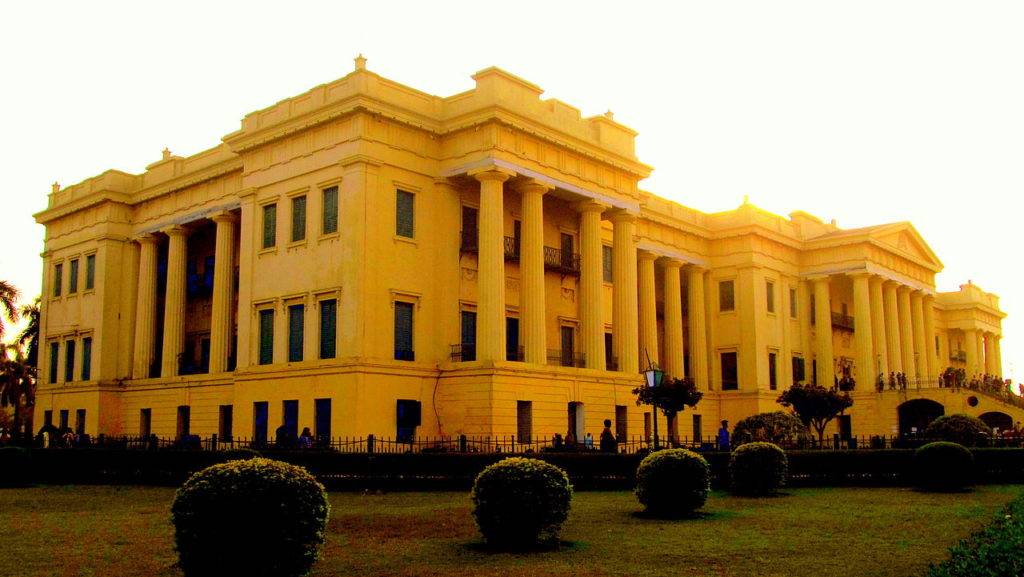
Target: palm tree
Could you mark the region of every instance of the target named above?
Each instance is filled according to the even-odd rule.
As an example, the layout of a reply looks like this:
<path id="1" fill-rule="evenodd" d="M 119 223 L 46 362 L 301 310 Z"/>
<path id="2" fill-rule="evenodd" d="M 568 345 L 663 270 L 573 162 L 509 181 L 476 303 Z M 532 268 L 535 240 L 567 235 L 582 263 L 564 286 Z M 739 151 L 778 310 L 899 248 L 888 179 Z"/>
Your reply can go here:
<path id="1" fill-rule="evenodd" d="M 38 296 L 31 304 L 23 305 L 20 310 L 20 315 L 23 319 L 27 319 L 27 324 L 18 336 L 16 342 L 20 346 L 24 348 L 26 352 L 25 356 L 27 364 L 33 367 L 38 367 L 39 336 L 40 328 L 40 299 Z"/>
<path id="2" fill-rule="evenodd" d="M 5 330 L 2 316 L 6 316 L 9 321 L 13 323 L 17 322 L 18 318 L 18 309 L 16 304 L 19 297 L 19 292 L 12 284 L 7 281 L 0 280 L 0 310 L 3 314 L 0 317 L 0 343 L 3 339 Z"/>
<path id="3" fill-rule="evenodd" d="M 0 346 L 0 407 L 12 406 L 14 414 L 13 420 L 14 436 L 17 440 L 22 435 L 25 427 L 23 420 L 23 409 L 34 406 L 34 399 L 36 376 L 36 369 L 27 363 L 24 353 L 15 345 Z M 8 349 L 14 352 L 13 356 L 8 355 Z"/>

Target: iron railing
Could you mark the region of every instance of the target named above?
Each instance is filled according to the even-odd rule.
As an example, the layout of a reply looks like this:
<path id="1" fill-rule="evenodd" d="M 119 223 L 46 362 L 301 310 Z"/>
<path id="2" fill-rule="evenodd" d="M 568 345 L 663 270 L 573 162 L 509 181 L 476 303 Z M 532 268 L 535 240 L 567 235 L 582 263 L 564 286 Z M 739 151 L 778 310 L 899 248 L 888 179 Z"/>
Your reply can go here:
<path id="1" fill-rule="evenodd" d="M 504 249 L 504 256 L 505 260 L 518 261 L 520 258 L 521 240 L 519 237 L 505 236 L 503 245 Z"/>
<path id="2" fill-rule="evenodd" d="M 450 345 L 450 359 L 454 362 L 466 362 L 476 360 L 476 343 L 461 343 Z"/>
<path id="3" fill-rule="evenodd" d="M 544 246 L 544 263 L 545 269 L 555 271 L 566 276 L 571 275 L 578 276 L 580 273 L 580 255 L 577 253 L 566 252 L 556 248 Z"/>
<path id="4" fill-rule="evenodd" d="M 585 366 L 585 357 L 583 353 L 579 352 L 565 351 L 558 349 L 548 349 L 547 354 L 548 364 L 566 367 L 574 367 L 581 368 Z"/>
<path id="5" fill-rule="evenodd" d="M 855 331 L 854 317 L 836 312 L 831 313 L 832 324 L 833 328 L 851 331 Z"/>

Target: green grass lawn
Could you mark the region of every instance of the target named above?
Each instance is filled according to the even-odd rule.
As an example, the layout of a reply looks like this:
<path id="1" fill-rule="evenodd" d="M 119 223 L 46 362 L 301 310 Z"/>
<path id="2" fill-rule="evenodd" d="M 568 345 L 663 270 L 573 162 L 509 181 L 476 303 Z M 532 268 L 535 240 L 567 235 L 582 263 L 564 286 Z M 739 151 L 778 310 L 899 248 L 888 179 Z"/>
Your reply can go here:
<path id="1" fill-rule="evenodd" d="M 786 576 L 917 576 L 931 563 L 945 558 L 948 546 L 987 523 L 1004 504 L 1022 491 L 1020 486 L 986 486 L 966 494 L 926 494 L 907 489 L 881 488 L 793 489 L 786 496 L 768 499 L 738 498 L 715 492 L 700 519 L 673 521 L 650 520 L 635 515 L 638 506 L 631 492 L 586 492 L 576 494 L 560 550 L 532 553 L 494 553 L 482 547 L 471 516 L 467 493 L 330 494 L 332 509 L 326 553 L 313 571 L 317 576 L 420 575 L 468 576 L 515 575 L 538 577 L 559 575 Z M 71 486 L 0 490 L 0 575 L 39 576 L 177 576 L 169 511 L 172 488 Z"/>

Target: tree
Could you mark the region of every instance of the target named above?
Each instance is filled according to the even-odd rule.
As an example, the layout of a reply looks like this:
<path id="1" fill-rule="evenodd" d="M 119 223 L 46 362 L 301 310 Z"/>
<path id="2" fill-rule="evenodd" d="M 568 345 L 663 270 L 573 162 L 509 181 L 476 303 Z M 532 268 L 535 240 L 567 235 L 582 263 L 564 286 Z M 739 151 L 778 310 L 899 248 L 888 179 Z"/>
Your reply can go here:
<path id="1" fill-rule="evenodd" d="M 667 378 L 657 387 L 640 386 L 632 391 L 637 397 L 637 405 L 656 405 L 670 421 L 679 412 L 683 411 L 686 406 L 694 407 L 703 398 L 703 393 L 698 391 L 693 380 L 688 378 L 678 379 Z"/>
<path id="2" fill-rule="evenodd" d="M 27 364 L 33 367 L 38 367 L 39 336 L 40 328 L 40 299 L 38 296 L 31 304 L 23 305 L 20 310 L 20 314 L 23 319 L 27 319 L 27 324 L 18 336 L 16 342 L 19 346 L 23 347 L 26 352 L 25 356 Z"/>
<path id="3" fill-rule="evenodd" d="M 16 304 L 19 297 L 19 292 L 12 284 L 7 281 L 0 280 L 0 314 L 0 343 L 2 343 L 5 331 L 4 322 L 4 316 L 12 323 L 18 322 L 18 309 Z"/>
<path id="4" fill-rule="evenodd" d="M 848 393 L 827 389 L 818 385 L 808 384 L 806 385 L 794 385 L 779 396 L 777 402 L 786 407 L 791 407 L 796 415 L 805 426 L 813 428 L 818 436 L 819 444 L 823 443 L 824 431 L 828 423 L 854 404 Z"/>
<path id="5" fill-rule="evenodd" d="M 5 408 L 9 406 L 13 408 L 13 421 L 14 437 L 22 436 L 25 427 L 23 409 L 34 406 L 34 399 L 36 376 L 36 369 L 28 364 L 22 351 L 17 346 L 1 346 L 0 351 L 0 406 Z M 8 348 L 14 352 L 13 356 L 8 353 Z"/>
<path id="6" fill-rule="evenodd" d="M 782 411 L 755 414 L 742 419 L 734 427 L 732 438 L 732 443 L 734 447 L 753 442 L 767 442 L 782 446 L 790 447 L 807 438 L 808 430 L 805 424 L 796 416 L 790 413 Z"/>

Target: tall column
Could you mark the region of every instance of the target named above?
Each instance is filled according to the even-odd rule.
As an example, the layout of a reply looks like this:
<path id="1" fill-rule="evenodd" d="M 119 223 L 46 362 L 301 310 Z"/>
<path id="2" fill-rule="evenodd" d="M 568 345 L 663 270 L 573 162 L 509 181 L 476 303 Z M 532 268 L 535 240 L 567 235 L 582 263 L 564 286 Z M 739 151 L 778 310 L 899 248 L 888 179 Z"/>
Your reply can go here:
<path id="1" fill-rule="evenodd" d="M 518 186 L 522 199 L 522 234 L 520 252 L 521 285 L 520 292 L 520 312 L 522 337 L 526 363 L 546 364 L 546 343 L 545 320 L 546 315 L 543 235 L 544 231 L 543 214 L 543 195 L 552 187 L 532 179 Z"/>
<path id="2" fill-rule="evenodd" d="M 777 314 L 781 339 L 781 347 L 780 356 L 777 361 L 776 371 L 778 376 L 778 381 L 783 387 L 787 387 L 793 383 L 792 372 L 792 344 L 791 331 L 792 319 L 790 314 L 791 300 L 790 290 L 791 281 L 783 276 L 780 280 L 780 307 Z"/>
<path id="3" fill-rule="evenodd" d="M 986 366 L 986 361 L 983 357 L 985 351 L 984 338 L 984 331 L 976 331 L 976 340 L 977 362 L 977 372 L 980 374 L 985 372 Z"/>
<path id="4" fill-rule="evenodd" d="M 692 265 L 688 267 L 688 320 L 690 355 L 690 374 L 699 390 L 709 390 L 708 349 L 705 310 L 705 294 L 704 290 L 706 272 L 703 268 Z"/>
<path id="5" fill-rule="evenodd" d="M 963 331 L 964 333 L 964 342 L 966 357 L 966 365 L 967 379 L 969 380 L 980 372 L 980 368 L 979 358 L 980 352 L 978 348 L 978 331 L 971 329 L 967 329 Z"/>
<path id="6" fill-rule="evenodd" d="M 616 210 L 610 216 L 613 226 L 613 346 L 614 354 L 618 359 L 618 371 L 634 374 L 639 373 L 638 342 L 637 250 L 635 241 L 636 223 L 636 216 L 622 210 Z"/>
<path id="7" fill-rule="evenodd" d="M 995 346 L 994 348 L 995 339 L 993 333 L 985 333 L 984 340 L 985 364 L 985 374 L 994 375 L 998 374 L 996 366 Z"/>
<path id="8" fill-rule="evenodd" d="M 897 304 L 900 329 L 900 347 L 902 354 L 903 373 L 910 379 L 914 378 L 917 373 L 914 346 L 914 338 L 913 323 L 910 299 L 910 288 L 902 285 L 897 289 Z"/>
<path id="9" fill-rule="evenodd" d="M 602 301 L 603 279 L 603 254 L 601 238 L 601 214 L 605 207 L 597 203 L 588 201 L 576 205 L 580 215 L 581 247 L 580 311 L 583 351 L 586 368 L 605 370 L 604 330 Z"/>
<path id="10" fill-rule="evenodd" d="M 153 360 L 155 340 L 156 312 L 157 238 L 150 233 L 141 237 L 138 241 L 140 245 L 140 254 L 136 308 L 135 336 L 132 375 L 133 379 L 149 378 L 150 374 L 150 365 Z"/>
<path id="11" fill-rule="evenodd" d="M 852 274 L 855 324 L 854 329 L 856 356 L 856 379 L 860 385 L 860 390 L 872 390 L 877 376 L 877 370 L 873 344 L 874 335 L 870 296 L 870 276 L 866 273 Z"/>
<path id="12" fill-rule="evenodd" d="M 993 335 L 994 341 L 993 349 L 995 356 L 995 375 L 1002 377 L 1003 375 L 1003 367 L 1001 359 L 1001 335 Z"/>
<path id="13" fill-rule="evenodd" d="M 817 381 L 819 386 L 828 387 L 833 386 L 835 374 L 833 363 L 833 342 L 829 277 L 818 277 L 812 279 L 815 303 L 815 350 L 817 365 Z"/>
<path id="14" fill-rule="evenodd" d="M 655 364 L 659 364 L 657 323 L 656 312 L 656 284 L 655 261 L 658 256 L 646 251 L 639 251 L 638 257 L 639 297 L 639 329 L 641 364 L 646 369 L 648 361 Z"/>
<path id="15" fill-rule="evenodd" d="M 915 358 L 915 365 L 917 380 L 937 378 L 937 375 L 932 375 L 928 370 L 928 350 L 925 332 L 923 298 L 921 291 L 911 291 L 910 298 Z"/>
<path id="16" fill-rule="evenodd" d="M 813 345 L 811 335 L 810 302 L 811 290 L 807 281 L 799 280 L 797 287 L 797 307 L 798 319 L 800 330 L 800 345 L 805 363 L 805 377 L 804 381 L 808 383 L 812 381 L 811 370 L 811 362 L 813 350 Z"/>
<path id="17" fill-rule="evenodd" d="M 477 279 L 478 293 L 477 316 L 477 360 L 492 362 L 505 359 L 505 289 L 503 183 L 512 176 L 509 172 L 493 168 L 471 173 L 480 183 L 480 206 L 478 216 L 478 270 Z"/>
<path id="18" fill-rule="evenodd" d="M 889 371 L 895 373 L 902 372 L 904 368 L 901 347 L 902 343 L 896 283 L 889 281 L 883 285 L 884 301 L 885 323 L 889 367 Z M 888 374 L 885 379 L 888 383 Z"/>
<path id="19" fill-rule="evenodd" d="M 662 367 L 667 377 L 680 378 L 684 377 L 684 346 L 682 324 L 681 288 L 680 275 L 682 262 L 670 259 L 665 261 L 663 272 L 664 325 L 665 345 L 665 356 Z"/>
<path id="20" fill-rule="evenodd" d="M 928 379 L 936 379 L 942 370 L 939 363 L 938 354 L 936 350 L 936 334 L 934 316 L 934 297 L 927 293 L 923 298 L 923 309 L 925 341 L 925 353 L 923 356 L 925 360 L 925 367 Z"/>
<path id="21" fill-rule="evenodd" d="M 174 225 L 162 230 L 169 238 L 167 276 L 164 311 L 163 343 L 161 377 L 178 376 L 179 368 L 179 358 L 184 348 L 184 332 L 186 296 L 186 272 L 187 230 L 179 225 Z"/>
<path id="22" fill-rule="evenodd" d="M 889 361 L 882 287 L 883 282 L 880 277 L 872 276 L 870 280 L 870 301 L 873 337 L 873 349 L 875 356 L 874 373 L 870 385 L 874 385 L 879 374 L 882 375 L 883 381 L 887 380 L 889 370 Z"/>
<path id="23" fill-rule="evenodd" d="M 232 272 L 234 259 L 235 216 L 229 212 L 215 214 L 212 218 L 216 226 L 213 290 L 211 322 L 209 373 L 223 373 L 228 367 L 227 361 L 232 354 L 232 332 L 233 276 Z"/>

